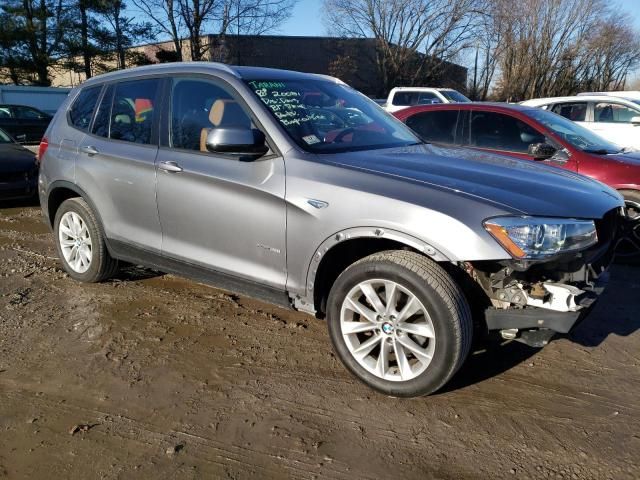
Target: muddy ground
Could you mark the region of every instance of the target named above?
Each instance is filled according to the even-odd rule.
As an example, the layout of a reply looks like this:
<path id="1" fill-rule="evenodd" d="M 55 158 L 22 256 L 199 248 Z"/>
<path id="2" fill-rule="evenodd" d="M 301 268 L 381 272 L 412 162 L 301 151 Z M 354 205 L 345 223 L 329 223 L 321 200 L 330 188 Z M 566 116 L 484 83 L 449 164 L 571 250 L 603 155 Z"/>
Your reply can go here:
<path id="1" fill-rule="evenodd" d="M 613 282 L 591 317 L 569 338 L 557 339 L 540 352 L 517 343 L 496 344 L 474 353 L 446 390 L 430 397 L 403 401 L 376 394 L 352 378 L 332 355 L 324 322 L 178 278 L 135 268 L 123 272 L 117 280 L 90 286 L 71 281 L 60 269 L 51 237 L 36 206 L 0 207 L 0 477 L 61 479 L 126 478 L 350 478 L 439 479 L 498 478 L 640 479 L 640 267 L 615 266 Z"/>

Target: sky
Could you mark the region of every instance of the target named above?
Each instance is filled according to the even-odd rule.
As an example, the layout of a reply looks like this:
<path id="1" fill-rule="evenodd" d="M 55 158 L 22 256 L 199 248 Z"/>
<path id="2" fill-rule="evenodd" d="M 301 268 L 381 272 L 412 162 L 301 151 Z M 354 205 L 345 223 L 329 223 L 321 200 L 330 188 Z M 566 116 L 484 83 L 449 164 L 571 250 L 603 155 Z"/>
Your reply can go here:
<path id="1" fill-rule="evenodd" d="M 281 33 L 285 35 L 298 36 L 319 36 L 326 35 L 326 28 L 323 22 L 322 13 L 322 0 L 300 0 L 294 8 L 293 14 L 289 20 L 280 29 Z M 640 4 L 640 0 L 636 1 Z"/>
<path id="2" fill-rule="evenodd" d="M 280 33 L 287 35 L 301 35 L 318 36 L 326 34 L 326 28 L 322 20 L 322 0 L 300 0 L 294 9 L 292 17 L 280 28 Z M 640 0 L 617 0 L 623 10 L 627 12 L 633 19 L 638 31 L 640 31 Z"/>
<path id="3" fill-rule="evenodd" d="M 299 0 L 294 9 L 292 16 L 285 24 L 281 26 L 278 33 L 293 36 L 322 36 L 327 34 L 327 30 L 322 17 L 322 0 Z M 617 0 L 621 8 L 630 15 L 638 31 L 640 32 L 640 0 Z M 630 80 L 640 79 L 640 67 L 631 76 Z"/>

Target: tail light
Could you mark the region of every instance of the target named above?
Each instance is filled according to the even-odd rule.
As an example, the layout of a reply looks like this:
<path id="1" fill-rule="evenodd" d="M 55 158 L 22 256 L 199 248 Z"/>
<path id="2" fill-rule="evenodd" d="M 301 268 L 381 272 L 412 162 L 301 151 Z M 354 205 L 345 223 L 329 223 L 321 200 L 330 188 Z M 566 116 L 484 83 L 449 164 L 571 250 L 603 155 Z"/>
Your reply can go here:
<path id="1" fill-rule="evenodd" d="M 41 163 L 44 156 L 49 145 L 47 137 L 43 137 L 39 145 L 37 156 L 36 158 L 37 158 L 38 163 Z"/>

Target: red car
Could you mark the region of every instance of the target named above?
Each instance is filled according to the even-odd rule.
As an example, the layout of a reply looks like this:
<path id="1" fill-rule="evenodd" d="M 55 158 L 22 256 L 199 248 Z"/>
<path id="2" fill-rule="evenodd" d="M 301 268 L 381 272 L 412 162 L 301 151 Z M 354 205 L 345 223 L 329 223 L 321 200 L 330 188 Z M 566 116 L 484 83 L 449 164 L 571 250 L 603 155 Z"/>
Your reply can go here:
<path id="1" fill-rule="evenodd" d="M 628 152 L 585 128 L 561 116 L 546 110 L 519 105 L 483 103 L 450 104 L 415 106 L 394 113 L 394 115 L 412 129 L 426 142 L 449 146 L 463 147 L 503 154 L 533 161 L 542 161 L 548 164 L 580 173 L 598 180 L 618 190 L 626 199 L 628 216 L 636 220 L 625 238 L 634 243 L 636 251 L 640 249 L 640 152 Z"/>

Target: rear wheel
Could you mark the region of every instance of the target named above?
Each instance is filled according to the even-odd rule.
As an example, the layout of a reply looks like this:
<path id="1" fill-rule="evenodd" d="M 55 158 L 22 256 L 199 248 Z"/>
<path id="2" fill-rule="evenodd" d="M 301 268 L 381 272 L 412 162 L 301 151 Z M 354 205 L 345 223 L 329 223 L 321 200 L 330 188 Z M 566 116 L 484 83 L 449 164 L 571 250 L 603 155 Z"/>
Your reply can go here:
<path id="1" fill-rule="evenodd" d="M 441 388 L 461 366 L 470 349 L 472 334 L 472 321 L 468 304 L 460 289 L 440 266 L 420 254 L 406 251 L 388 251 L 371 255 L 351 265 L 338 277 L 331 290 L 328 301 L 328 326 L 331 339 L 339 358 L 354 375 L 374 389 L 393 396 L 409 397 L 429 394 Z"/>
<path id="2" fill-rule="evenodd" d="M 107 250 L 103 235 L 95 215 L 85 201 L 81 198 L 70 198 L 61 204 L 56 213 L 54 223 L 54 234 L 58 253 L 64 268 L 71 277 L 77 280 L 85 282 L 100 282 L 114 275 L 118 267 L 118 262 L 111 257 Z"/>

